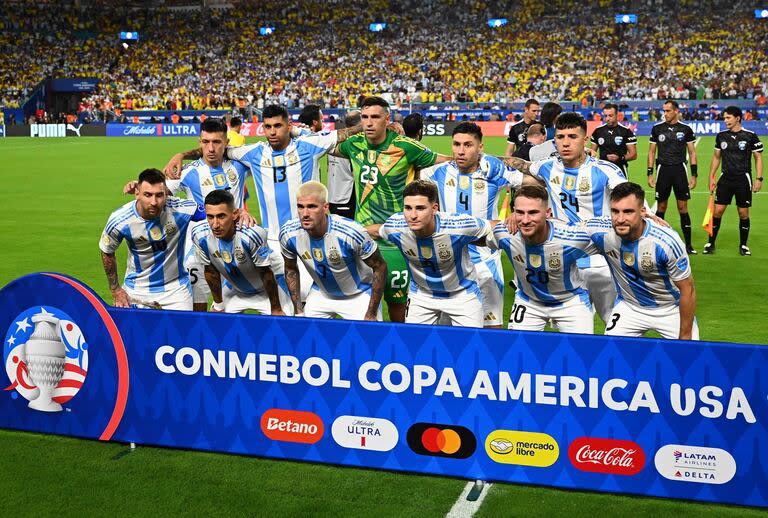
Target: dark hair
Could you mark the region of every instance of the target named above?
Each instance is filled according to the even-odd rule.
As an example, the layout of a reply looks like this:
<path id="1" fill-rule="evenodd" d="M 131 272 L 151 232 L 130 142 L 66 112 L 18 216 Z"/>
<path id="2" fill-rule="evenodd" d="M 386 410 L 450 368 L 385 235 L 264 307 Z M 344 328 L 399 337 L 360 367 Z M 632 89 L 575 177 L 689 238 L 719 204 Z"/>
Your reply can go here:
<path id="1" fill-rule="evenodd" d="M 262 113 L 262 120 L 268 118 L 277 117 L 281 117 L 287 120 L 290 120 L 290 116 L 288 110 L 284 106 L 273 104 L 265 107 Z"/>
<path id="2" fill-rule="evenodd" d="M 403 194 L 403 198 L 410 196 L 427 196 L 429 203 L 435 204 L 438 199 L 438 190 L 436 184 L 430 181 L 420 179 L 412 182 L 406 186 Z"/>
<path id="3" fill-rule="evenodd" d="M 364 99 L 360 106 L 361 109 L 368 107 L 375 106 L 379 106 L 386 110 L 384 111 L 389 111 L 390 107 L 389 103 L 381 97 L 377 96 L 369 96 Z"/>
<path id="4" fill-rule="evenodd" d="M 411 113 L 403 119 L 402 124 L 405 135 L 410 138 L 418 140 L 420 131 L 422 132 L 424 124 L 423 125 L 424 117 L 419 113 Z"/>
<path id="5" fill-rule="evenodd" d="M 225 204 L 230 209 L 235 209 L 235 203 L 233 195 L 229 192 L 225 190 L 216 189 L 212 191 L 205 197 L 204 204 L 207 205 L 218 205 Z"/>
<path id="6" fill-rule="evenodd" d="M 531 98 L 526 101 L 524 106 L 525 108 L 529 108 L 532 105 L 539 105 L 539 102 L 535 99 Z"/>
<path id="7" fill-rule="evenodd" d="M 724 114 L 728 114 L 735 117 L 739 117 L 740 120 L 742 120 L 743 114 L 742 110 L 737 106 L 730 105 L 732 106 L 727 106 L 723 111 Z"/>
<path id="8" fill-rule="evenodd" d="M 583 116 L 576 112 L 563 112 L 556 118 L 555 127 L 558 130 L 581 128 L 586 134 L 587 130 L 587 123 Z"/>
<path id="9" fill-rule="evenodd" d="M 603 110 L 612 109 L 616 111 L 618 114 L 618 107 L 616 104 L 612 103 L 607 103 L 603 106 Z"/>
<path id="10" fill-rule="evenodd" d="M 471 122 L 462 122 L 455 127 L 451 135 L 462 134 L 469 134 L 475 136 L 478 140 L 482 142 L 483 135 L 481 127 L 475 123 Z"/>
<path id="11" fill-rule="evenodd" d="M 638 184 L 631 182 L 622 182 L 612 189 L 610 196 L 610 201 L 612 202 L 621 200 L 629 196 L 633 195 L 641 201 L 645 201 L 645 193 L 642 187 Z"/>
<path id="12" fill-rule="evenodd" d="M 320 120 L 321 107 L 315 104 L 311 104 L 305 106 L 302 110 L 299 116 L 298 121 L 303 124 L 309 126 L 315 121 Z"/>
<path id="13" fill-rule="evenodd" d="M 233 127 L 238 127 L 242 125 L 242 120 L 238 117 L 232 117 L 230 120 L 230 127 L 235 128 Z"/>
<path id="14" fill-rule="evenodd" d="M 145 182 L 151 185 L 155 185 L 161 183 L 165 183 L 166 179 L 165 175 L 159 170 L 154 168 L 149 168 L 144 170 L 139 174 L 138 179 L 138 184 Z"/>
<path id="15" fill-rule="evenodd" d="M 664 104 L 670 104 L 675 110 L 679 110 L 679 105 L 677 101 L 673 100 L 668 100 L 663 103 Z"/>
<path id="16" fill-rule="evenodd" d="M 526 136 L 535 135 L 539 135 L 546 136 L 546 130 L 543 124 L 537 121 L 532 123 L 528 128 L 526 132 Z"/>
<path id="17" fill-rule="evenodd" d="M 557 103 L 551 102 L 546 102 L 542 107 L 540 117 L 540 121 L 547 127 L 553 127 L 555 120 L 560 114 L 563 110 L 562 106 Z"/>
<path id="18" fill-rule="evenodd" d="M 344 121 L 344 127 L 352 127 L 357 125 L 361 123 L 361 116 L 359 110 L 354 112 L 350 112 L 345 116 Z"/>
<path id="19" fill-rule="evenodd" d="M 227 127 L 223 120 L 219 118 L 206 118 L 200 125 L 200 132 L 213 133 L 227 133 Z"/>
<path id="20" fill-rule="evenodd" d="M 545 187 L 538 185 L 524 185 L 517 189 L 514 195 L 513 202 L 513 208 L 514 206 L 514 202 L 520 197 L 542 200 L 547 205 L 549 198 L 548 193 Z"/>

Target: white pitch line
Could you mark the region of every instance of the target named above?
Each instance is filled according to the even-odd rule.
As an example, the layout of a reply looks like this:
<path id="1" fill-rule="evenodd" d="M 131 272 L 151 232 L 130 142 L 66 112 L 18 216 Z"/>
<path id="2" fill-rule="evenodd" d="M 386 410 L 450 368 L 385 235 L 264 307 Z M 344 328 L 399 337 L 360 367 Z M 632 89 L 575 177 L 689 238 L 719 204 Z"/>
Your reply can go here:
<path id="1" fill-rule="evenodd" d="M 471 518 L 478 511 L 492 484 L 486 482 L 483 487 L 479 496 L 475 501 L 468 501 L 467 496 L 475 485 L 475 481 L 469 481 L 448 513 L 446 514 L 446 518 Z"/>

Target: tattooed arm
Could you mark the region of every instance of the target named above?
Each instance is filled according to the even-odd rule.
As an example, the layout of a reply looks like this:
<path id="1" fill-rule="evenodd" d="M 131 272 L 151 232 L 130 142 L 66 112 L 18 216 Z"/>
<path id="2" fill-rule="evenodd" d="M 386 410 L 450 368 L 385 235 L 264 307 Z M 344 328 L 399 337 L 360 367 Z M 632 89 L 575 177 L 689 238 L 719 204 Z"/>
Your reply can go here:
<path id="1" fill-rule="evenodd" d="M 284 255 L 284 262 L 285 278 L 294 307 L 294 312 L 296 316 L 303 315 L 303 307 L 301 303 L 301 296 L 300 277 L 296 258 L 289 258 Z"/>
<path id="2" fill-rule="evenodd" d="M 377 320 L 377 315 L 378 311 L 386 284 L 387 276 L 388 272 L 387 265 L 378 249 L 364 261 L 367 265 L 372 268 L 373 272 L 372 291 L 368 309 L 367 310 L 364 319 L 373 321 Z"/>
<path id="3" fill-rule="evenodd" d="M 101 252 L 103 266 L 108 280 L 109 288 L 113 298 L 113 305 L 117 307 L 130 307 L 130 300 L 128 295 L 120 285 L 118 278 L 117 271 L 116 258 L 114 254 L 109 254 Z"/>

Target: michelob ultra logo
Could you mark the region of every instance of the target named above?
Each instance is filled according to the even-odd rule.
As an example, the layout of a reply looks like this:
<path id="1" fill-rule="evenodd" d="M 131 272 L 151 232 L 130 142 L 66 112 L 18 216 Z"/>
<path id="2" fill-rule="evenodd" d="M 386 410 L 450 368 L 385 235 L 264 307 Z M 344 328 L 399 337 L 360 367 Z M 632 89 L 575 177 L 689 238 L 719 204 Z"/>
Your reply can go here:
<path id="1" fill-rule="evenodd" d="M 391 421 L 379 418 L 344 415 L 335 419 L 331 430 L 334 441 L 341 446 L 347 448 L 381 451 L 390 451 L 396 446 L 399 436 L 397 428 Z"/>
<path id="2" fill-rule="evenodd" d="M 462 426 L 428 423 L 417 423 L 409 428 L 406 438 L 409 446 L 415 453 L 422 455 L 455 458 L 464 459 L 472 455 L 476 449 L 476 438 L 470 430 Z"/>
<path id="3" fill-rule="evenodd" d="M 264 434 L 272 440 L 313 444 L 317 442 L 322 438 L 324 431 L 324 426 L 320 417 L 312 412 L 277 409 L 270 409 L 263 414 L 261 420 L 261 428 Z"/>
<path id="4" fill-rule="evenodd" d="M 559 445 L 552 436 L 543 433 L 506 430 L 496 430 L 487 436 L 485 443 L 486 452 L 491 459 L 499 463 L 541 467 L 548 467 L 555 463 L 559 456 Z"/>

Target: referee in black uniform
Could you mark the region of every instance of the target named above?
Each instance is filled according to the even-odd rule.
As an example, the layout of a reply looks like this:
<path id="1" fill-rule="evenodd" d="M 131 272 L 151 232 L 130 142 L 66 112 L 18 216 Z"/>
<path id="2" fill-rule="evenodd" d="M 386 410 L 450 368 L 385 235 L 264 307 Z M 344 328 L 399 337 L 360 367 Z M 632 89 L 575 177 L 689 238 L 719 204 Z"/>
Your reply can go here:
<path id="1" fill-rule="evenodd" d="M 657 216 L 664 218 L 671 192 L 674 191 L 681 222 L 682 230 L 688 255 L 697 254 L 691 243 L 691 220 L 688 210 L 688 201 L 690 197 L 690 189 L 695 188 L 698 174 L 697 159 L 695 147 L 695 134 L 689 126 L 680 122 L 678 102 L 669 99 L 663 105 L 664 122 L 657 124 L 652 128 L 648 155 L 648 186 L 656 188 Z M 690 159 L 691 177 L 688 181 L 686 151 Z M 654 160 L 658 146 L 658 159 Z M 654 165 L 656 177 L 654 180 Z"/>
<path id="2" fill-rule="evenodd" d="M 762 152 L 764 146 L 755 133 L 742 128 L 742 110 L 736 106 L 727 106 L 724 111 L 724 120 L 727 130 L 719 133 L 716 137 L 715 148 L 709 174 L 710 191 L 715 191 L 715 207 L 713 217 L 713 233 L 703 250 L 703 254 L 712 254 L 715 250 L 715 243 L 720 227 L 722 216 L 726 208 L 735 196 L 739 217 L 740 242 L 739 253 L 743 256 L 750 256 L 751 252 L 747 245 L 750 227 L 749 210 L 752 200 L 752 193 L 761 191 L 763 179 Z M 753 156 L 755 161 L 756 177 L 752 185 L 751 168 L 751 160 Z M 722 173 L 715 186 L 715 174 L 722 161 Z"/>
<path id="3" fill-rule="evenodd" d="M 632 130 L 618 123 L 618 105 L 609 103 L 603 107 L 603 116 L 604 124 L 595 129 L 591 137 L 591 149 L 599 151 L 599 158 L 613 163 L 624 172 L 624 176 L 628 179 L 628 162 L 637 159 L 637 140 Z"/>
<path id="4" fill-rule="evenodd" d="M 523 116 L 521 120 L 511 126 L 507 139 L 508 145 L 504 156 L 512 156 L 516 148 L 526 143 L 526 137 L 527 131 L 531 124 L 537 120 L 541 111 L 539 103 L 536 99 L 528 99 L 524 106 Z"/>

